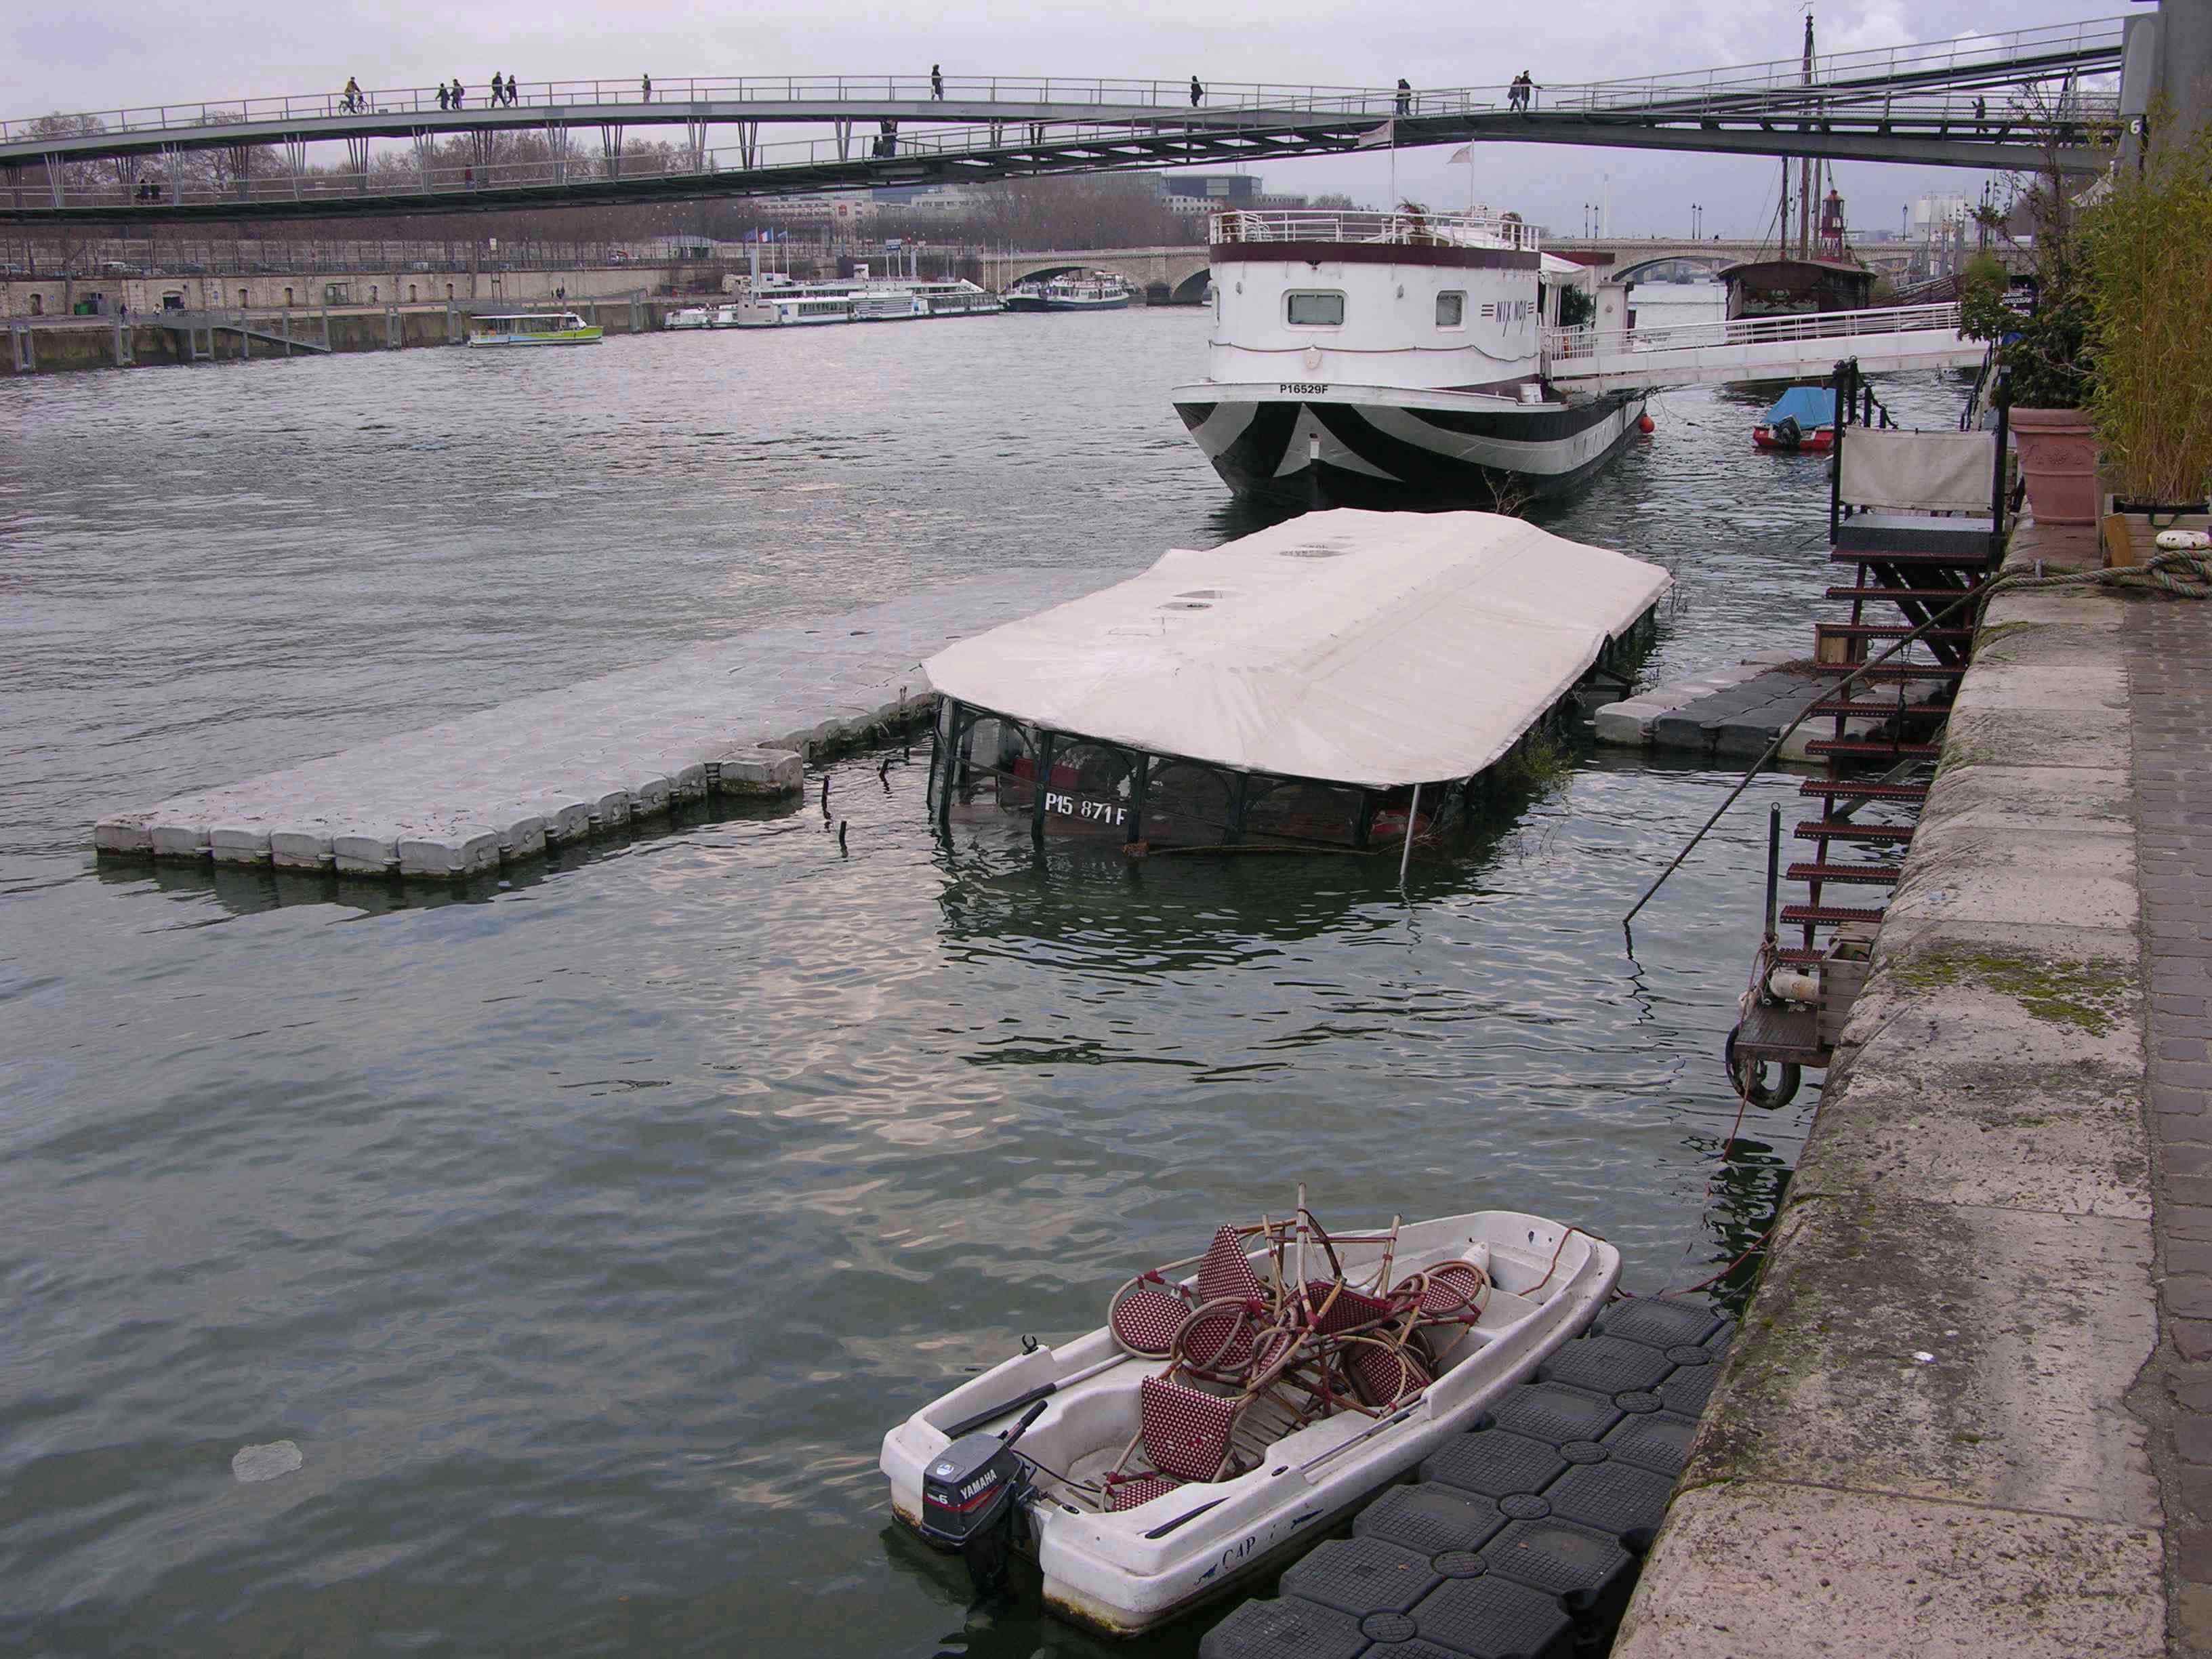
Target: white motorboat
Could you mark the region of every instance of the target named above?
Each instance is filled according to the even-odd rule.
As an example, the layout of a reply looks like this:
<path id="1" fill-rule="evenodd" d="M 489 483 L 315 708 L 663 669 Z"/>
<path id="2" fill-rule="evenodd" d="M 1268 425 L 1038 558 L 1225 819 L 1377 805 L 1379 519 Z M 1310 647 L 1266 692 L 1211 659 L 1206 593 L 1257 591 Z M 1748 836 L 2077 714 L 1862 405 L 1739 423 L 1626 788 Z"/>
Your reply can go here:
<path id="1" fill-rule="evenodd" d="M 1302 1199 L 1291 1220 L 1221 1231 L 1187 1279 L 1141 1274 L 1114 1294 L 1106 1326 L 1068 1343 L 1016 1356 L 932 1402 L 888 1433 L 880 1455 L 897 1516 L 936 1547 L 961 1553 L 980 1587 L 998 1582 L 1012 1550 L 1036 1560 L 1047 1607 L 1068 1620 L 1117 1636 L 1143 1632 L 1279 1568 L 1326 1534 L 1331 1524 L 1461 1431 L 1596 1316 L 1618 1283 L 1619 1252 L 1586 1232 L 1529 1214 L 1487 1211 L 1334 1237 L 1313 1223 Z"/>
<path id="2" fill-rule="evenodd" d="M 471 348 L 561 346 L 601 343 L 604 330 L 597 324 L 588 324 L 574 312 L 478 315 L 471 318 L 465 345 Z"/>
<path id="3" fill-rule="evenodd" d="M 702 307 L 690 307 L 678 309 L 670 314 L 664 326 L 668 330 L 703 330 L 714 326 L 714 313 L 709 308 Z"/>
<path id="4" fill-rule="evenodd" d="M 1587 278 L 1580 267 L 1541 252 L 1537 230 L 1511 213 L 1430 214 L 1409 209 L 1397 212 L 1231 212 L 1215 216 L 1210 229 L 1214 326 L 1205 379 L 1171 392 L 1178 415 L 1221 477 L 1237 495 L 1305 507 L 1473 504 L 1563 492 L 1599 469 L 1639 429 L 1646 395 L 1641 390 L 1594 394 L 1563 392 L 1546 377 L 1545 331 L 1560 315 L 1559 290 Z"/>

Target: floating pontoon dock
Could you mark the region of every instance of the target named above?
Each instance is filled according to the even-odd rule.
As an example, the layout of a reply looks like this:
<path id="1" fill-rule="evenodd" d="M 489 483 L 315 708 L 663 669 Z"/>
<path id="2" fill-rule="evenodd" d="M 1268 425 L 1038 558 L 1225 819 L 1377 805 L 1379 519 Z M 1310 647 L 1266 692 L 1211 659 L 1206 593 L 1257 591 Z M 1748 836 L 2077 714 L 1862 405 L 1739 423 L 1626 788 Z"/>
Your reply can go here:
<path id="1" fill-rule="evenodd" d="M 1172 550 L 1141 575 L 951 646 L 926 665 L 942 696 L 930 798 L 940 821 L 983 811 L 1028 815 L 1034 832 L 1091 834 L 1149 846 L 1249 844 L 1350 848 L 1412 839 L 1531 733 L 1564 714 L 1577 688 L 1595 673 L 1619 671 L 1649 637 L 1656 605 L 1671 583 L 1665 570 L 1621 554 L 1568 541 L 1515 518 L 1475 512 L 1413 514 L 1342 509 L 1309 514 L 1207 551 Z"/>
<path id="2" fill-rule="evenodd" d="M 94 841 L 100 854 L 453 879 L 483 874 L 555 845 L 608 832 L 710 793 L 775 794 L 798 789 L 805 756 L 917 718 L 930 700 L 921 659 L 985 619 L 1015 615 L 1101 585 L 1103 571 L 1023 569 L 927 591 L 842 617 L 758 629 L 653 664 L 473 713 L 430 728 L 343 751 L 283 772 L 100 819 Z"/>

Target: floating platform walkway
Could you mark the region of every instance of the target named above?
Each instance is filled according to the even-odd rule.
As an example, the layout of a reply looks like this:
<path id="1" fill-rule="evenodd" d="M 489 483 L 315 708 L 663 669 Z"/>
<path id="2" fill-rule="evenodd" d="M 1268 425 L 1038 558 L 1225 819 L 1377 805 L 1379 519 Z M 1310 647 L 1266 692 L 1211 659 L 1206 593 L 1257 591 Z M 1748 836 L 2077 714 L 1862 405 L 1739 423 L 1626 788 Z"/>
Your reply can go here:
<path id="1" fill-rule="evenodd" d="M 568 688 L 494 706 L 426 729 L 342 751 L 294 769 L 100 818 L 93 837 L 100 855 L 452 880 L 472 878 L 715 793 L 772 795 L 797 791 L 805 760 L 848 744 L 901 731 L 934 706 L 921 659 L 979 628 L 1085 593 L 1113 580 L 1112 572 L 1021 568 L 929 590 L 842 617 L 764 628 Z"/>
<path id="2" fill-rule="evenodd" d="M 1735 1326 L 1698 1299 L 1630 1298 L 1612 1304 L 1585 1335 L 1563 1346 L 1539 1367 L 1534 1380 L 1507 1392 L 1480 1428 L 1453 1438 L 1420 1466 L 1417 1484 L 1393 1486 L 1357 1516 L 1351 1537 L 1323 1544 L 1282 1575 L 1279 1598 L 1246 1601 L 1202 1638 L 1200 1659 L 1346 1659 L 1455 1656 L 1482 1659 L 1561 1659 L 1603 1650 L 1620 1620 L 1682 1468 Z"/>

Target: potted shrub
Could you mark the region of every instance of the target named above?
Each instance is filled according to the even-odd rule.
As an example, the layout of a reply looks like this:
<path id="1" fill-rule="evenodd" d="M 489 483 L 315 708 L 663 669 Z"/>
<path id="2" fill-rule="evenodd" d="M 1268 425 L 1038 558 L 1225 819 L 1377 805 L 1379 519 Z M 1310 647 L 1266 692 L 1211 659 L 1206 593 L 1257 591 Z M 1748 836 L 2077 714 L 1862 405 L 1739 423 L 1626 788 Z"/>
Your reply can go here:
<path id="1" fill-rule="evenodd" d="M 2095 363 L 2091 409 L 2106 470 L 2136 558 L 2145 556 L 2152 532 L 2189 516 L 2190 527 L 2202 527 L 2212 465 L 2212 129 L 2188 142 L 2156 148 L 2140 170 L 2121 169 L 2104 198 L 2081 219 L 2079 267 Z M 2115 535 L 2115 556 L 2126 556 Z"/>
<path id="2" fill-rule="evenodd" d="M 2040 293 L 2033 313 L 2021 319 L 2001 346 L 1999 395 L 2005 399 L 2031 511 L 2039 524 L 2087 525 L 2097 522 L 2099 498 L 2097 439 L 2088 408 L 2091 388 L 2087 303 L 2076 290 Z"/>

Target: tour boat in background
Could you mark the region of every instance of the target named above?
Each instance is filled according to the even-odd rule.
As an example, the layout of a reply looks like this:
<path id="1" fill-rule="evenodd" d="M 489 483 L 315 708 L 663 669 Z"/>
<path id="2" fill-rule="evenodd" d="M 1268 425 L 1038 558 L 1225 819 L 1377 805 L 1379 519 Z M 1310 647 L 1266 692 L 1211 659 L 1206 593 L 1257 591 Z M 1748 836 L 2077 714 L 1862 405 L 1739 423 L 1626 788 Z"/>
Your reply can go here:
<path id="1" fill-rule="evenodd" d="M 1120 279 L 1101 274 L 1060 276 L 1044 283 L 1020 283 L 1006 291 L 1004 301 L 1006 310 L 1024 312 L 1061 312 L 1126 309 L 1131 302 L 1131 290 Z"/>
<path id="2" fill-rule="evenodd" d="M 1003 308 L 999 298 L 965 279 L 878 281 L 848 279 L 809 283 L 792 282 L 772 275 L 741 292 L 734 309 L 738 327 L 802 325 L 858 321 L 896 320 L 993 313 Z"/>
<path id="3" fill-rule="evenodd" d="M 669 331 L 708 329 L 714 325 L 714 313 L 709 308 L 702 307 L 688 307 L 678 309 L 669 315 L 664 325 Z"/>
<path id="4" fill-rule="evenodd" d="M 473 317 L 465 344 L 471 347 L 545 346 L 595 343 L 602 341 L 603 331 L 599 325 L 587 324 L 574 313 L 534 313 L 515 314 Z"/>
<path id="5" fill-rule="evenodd" d="M 1637 432 L 1646 398 L 1642 389 L 1591 393 L 1560 391 L 1545 375 L 1545 331 L 1559 322 L 1559 292 L 1584 277 L 1582 267 L 1541 253 L 1536 230 L 1513 214 L 1433 215 L 1409 208 L 1397 212 L 1231 212 L 1215 216 L 1209 230 L 1215 324 L 1206 378 L 1172 392 L 1178 414 L 1216 469 L 1236 494 L 1292 504 L 1380 507 L 1482 502 L 1547 495 L 1570 489 L 1603 465 Z"/>

